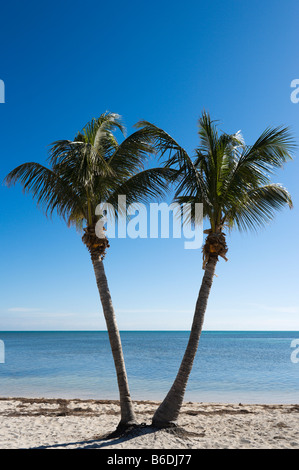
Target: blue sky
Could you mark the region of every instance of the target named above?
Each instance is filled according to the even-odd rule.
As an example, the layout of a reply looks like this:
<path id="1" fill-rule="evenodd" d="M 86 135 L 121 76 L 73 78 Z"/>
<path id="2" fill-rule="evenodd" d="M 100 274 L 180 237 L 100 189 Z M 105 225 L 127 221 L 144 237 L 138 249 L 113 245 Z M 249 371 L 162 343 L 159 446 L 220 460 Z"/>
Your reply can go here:
<path id="1" fill-rule="evenodd" d="M 142 119 L 151 121 L 171 134 L 190 154 L 197 145 L 197 120 L 205 108 L 227 133 L 241 130 L 247 143 L 251 144 L 267 126 L 289 125 L 298 143 L 299 104 L 291 102 L 291 81 L 299 77 L 299 67 L 297 55 L 299 3 L 295 0 L 277 1 L 238 0 L 181 2 L 154 0 L 150 2 L 46 1 L 14 1 L 1 6 L 0 57 L 0 78 L 5 82 L 5 103 L 0 105 L 0 133 L 1 181 L 10 170 L 27 160 L 45 163 L 49 144 L 57 139 L 70 139 L 91 119 L 108 110 L 122 115 L 128 134 L 134 131 L 133 124 Z M 19 186 L 9 189 L 2 185 L 0 189 L 1 219 L 0 330 L 83 330 L 106 329 L 90 260 L 78 233 L 56 218 L 47 220 L 29 196 L 24 196 Z M 299 190 L 298 185 L 299 162 L 296 158 L 273 178 L 287 187 L 293 196 L 294 209 L 281 211 L 270 226 L 258 234 L 232 234 L 228 236 L 229 262 L 219 262 L 206 316 L 205 330 L 299 330 L 298 259 L 297 239 Z M 189 329 L 203 272 L 201 250 L 184 250 L 183 240 L 149 239 L 113 239 L 105 261 L 106 270 L 120 329 Z"/>

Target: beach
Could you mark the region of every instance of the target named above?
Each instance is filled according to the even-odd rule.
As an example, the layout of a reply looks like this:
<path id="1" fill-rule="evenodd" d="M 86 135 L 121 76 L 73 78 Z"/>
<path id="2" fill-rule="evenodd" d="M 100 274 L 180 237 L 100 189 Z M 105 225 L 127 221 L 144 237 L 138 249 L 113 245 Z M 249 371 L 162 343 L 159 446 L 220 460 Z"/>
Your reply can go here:
<path id="1" fill-rule="evenodd" d="M 0 398 L 1 425 L 0 430 L 0 449 L 7 449 L 208 449 L 299 449 L 299 404 L 229 404 L 184 402 L 176 428 L 160 430 L 151 427 L 151 418 L 159 403 L 155 401 L 134 401 L 135 411 L 141 426 L 124 435 L 113 437 L 109 436 L 117 427 L 119 420 L 119 402 L 115 400 L 52 399 L 46 398 Z"/>

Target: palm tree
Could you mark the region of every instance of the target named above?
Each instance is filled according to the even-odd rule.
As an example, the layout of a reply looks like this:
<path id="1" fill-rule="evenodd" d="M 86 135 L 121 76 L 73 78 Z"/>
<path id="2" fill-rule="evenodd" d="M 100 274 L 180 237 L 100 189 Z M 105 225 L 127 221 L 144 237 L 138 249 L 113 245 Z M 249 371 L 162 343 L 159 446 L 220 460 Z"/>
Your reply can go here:
<path id="1" fill-rule="evenodd" d="M 77 229 L 84 229 L 83 242 L 89 250 L 99 292 L 116 370 L 120 399 L 121 419 L 118 427 L 123 428 L 137 423 L 133 408 L 128 383 L 120 336 L 104 269 L 103 260 L 109 243 L 104 233 L 100 239 L 96 234 L 96 224 L 99 218 L 95 214 L 96 207 L 101 203 L 117 204 L 118 195 L 126 195 L 127 203 L 146 201 L 151 197 L 160 197 L 167 188 L 166 180 L 169 170 L 161 168 L 152 168 L 144 169 L 144 164 L 154 148 L 144 139 L 142 130 L 138 130 L 119 144 L 114 134 L 117 129 L 123 133 L 125 130 L 118 115 L 113 113 L 104 113 L 97 119 L 92 119 L 73 140 L 59 140 L 50 145 L 49 160 L 50 168 L 34 162 L 25 163 L 12 170 L 4 180 L 9 187 L 19 181 L 25 192 L 29 192 L 46 214 L 51 216 L 54 211 L 66 221 L 68 226 L 75 225 Z"/>
<path id="2" fill-rule="evenodd" d="M 227 247 L 224 228 L 231 229 L 236 228 L 241 230 L 256 229 L 266 224 L 273 218 L 275 211 L 286 206 L 292 207 L 291 197 L 285 188 L 278 184 L 271 183 L 270 177 L 274 169 L 281 167 L 291 157 L 291 153 L 295 146 L 287 128 L 267 128 L 252 146 L 246 146 L 240 132 L 233 135 L 218 132 L 217 124 L 211 120 L 208 113 L 203 112 L 199 120 L 199 133 L 200 143 L 192 159 L 176 141 L 163 130 L 148 122 L 144 121 L 137 124 L 150 137 L 163 156 L 169 150 L 169 156 L 166 166 L 175 168 L 176 190 L 174 200 L 180 204 L 191 203 L 193 208 L 196 202 L 203 202 L 203 215 L 211 227 L 203 232 L 207 235 L 203 248 L 203 264 L 204 274 L 199 292 L 189 339 L 178 373 L 167 395 L 154 414 L 153 424 L 157 426 L 166 426 L 175 425 L 183 400 L 188 380 L 196 353 L 204 321 L 204 317 L 219 255 L 226 260 Z M 198 223 L 193 212 L 191 219 L 194 223 Z"/>

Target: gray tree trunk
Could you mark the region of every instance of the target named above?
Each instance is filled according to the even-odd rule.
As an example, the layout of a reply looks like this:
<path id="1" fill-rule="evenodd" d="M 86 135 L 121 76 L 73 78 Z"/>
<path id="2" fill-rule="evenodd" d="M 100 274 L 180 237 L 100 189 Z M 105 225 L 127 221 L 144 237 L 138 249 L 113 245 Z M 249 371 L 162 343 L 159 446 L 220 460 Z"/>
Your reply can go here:
<path id="1" fill-rule="evenodd" d="M 167 395 L 155 413 L 152 421 L 153 425 L 161 427 L 170 426 L 176 423 L 183 401 L 186 388 L 189 377 L 197 350 L 200 336 L 202 330 L 206 308 L 218 258 L 217 256 L 211 256 L 206 266 L 194 313 L 193 321 L 188 343 L 178 372 L 172 386 Z"/>
<path id="2" fill-rule="evenodd" d="M 104 269 L 103 261 L 100 259 L 92 259 L 97 284 L 100 295 L 104 315 L 106 322 L 110 343 L 116 371 L 120 398 L 121 418 L 119 425 L 119 427 L 135 424 L 137 423 L 130 394 L 127 376 L 123 354 L 121 340 L 116 320 L 109 289 Z"/>

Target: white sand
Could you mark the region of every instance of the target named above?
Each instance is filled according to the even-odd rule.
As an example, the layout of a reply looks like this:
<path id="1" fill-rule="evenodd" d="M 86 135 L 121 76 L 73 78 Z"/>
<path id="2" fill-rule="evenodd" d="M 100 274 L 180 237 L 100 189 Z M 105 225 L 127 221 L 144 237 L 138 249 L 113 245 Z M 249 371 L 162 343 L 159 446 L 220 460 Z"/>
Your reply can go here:
<path id="1" fill-rule="evenodd" d="M 193 403 L 184 403 L 178 423 L 186 432 L 170 430 L 155 430 L 148 425 L 124 437 L 119 437 L 108 440 L 102 437 L 115 430 L 119 420 L 119 407 L 116 401 L 36 399 L 16 398 L 1 398 L 0 403 L 0 448 L 20 449 L 37 448 L 57 448 L 66 449 L 79 448 L 118 449 L 153 449 L 250 448 L 284 448 L 299 449 L 299 405 L 248 405 Z M 158 402 L 139 402 L 134 402 L 135 410 L 140 422 L 150 425 L 152 416 L 158 405 Z"/>

